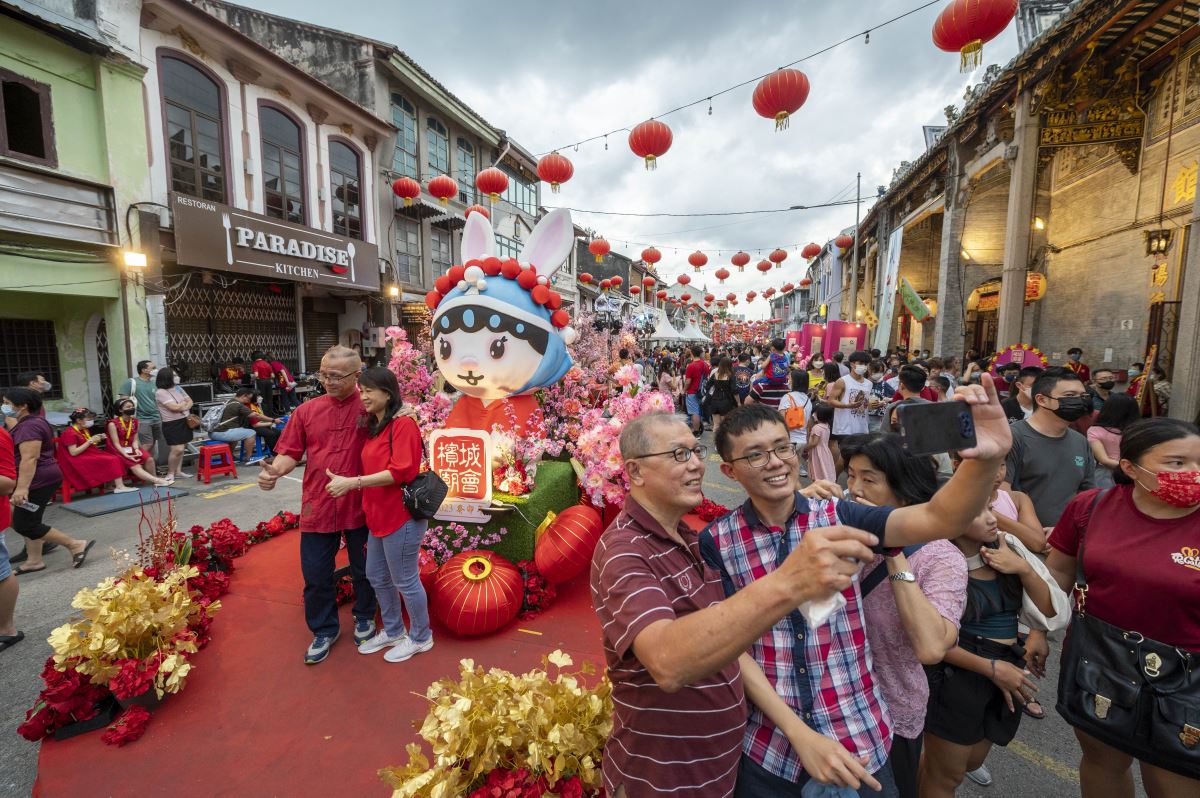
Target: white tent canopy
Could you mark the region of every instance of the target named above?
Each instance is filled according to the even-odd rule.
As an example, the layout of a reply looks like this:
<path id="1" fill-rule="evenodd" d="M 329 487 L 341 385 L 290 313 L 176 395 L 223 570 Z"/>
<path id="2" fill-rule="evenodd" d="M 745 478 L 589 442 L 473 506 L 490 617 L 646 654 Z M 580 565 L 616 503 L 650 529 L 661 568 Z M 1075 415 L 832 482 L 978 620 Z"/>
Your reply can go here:
<path id="1" fill-rule="evenodd" d="M 687 339 L 679 333 L 664 315 L 659 315 L 654 333 L 650 336 L 650 340 L 654 341 L 675 342 L 681 342 Z"/>
<path id="2" fill-rule="evenodd" d="M 690 319 L 687 324 L 680 334 L 685 339 L 690 341 L 705 342 L 711 342 L 711 339 L 706 336 Z"/>

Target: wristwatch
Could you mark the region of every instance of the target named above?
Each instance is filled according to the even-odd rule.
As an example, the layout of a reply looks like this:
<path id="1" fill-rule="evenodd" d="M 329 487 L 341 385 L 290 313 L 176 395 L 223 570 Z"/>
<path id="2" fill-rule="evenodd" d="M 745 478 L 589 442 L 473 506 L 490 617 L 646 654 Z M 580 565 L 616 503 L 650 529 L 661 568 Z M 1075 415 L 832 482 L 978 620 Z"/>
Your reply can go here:
<path id="1" fill-rule="evenodd" d="M 902 571 L 889 575 L 889 580 L 896 582 L 901 582 L 914 583 L 917 581 L 915 575 L 910 571 Z"/>

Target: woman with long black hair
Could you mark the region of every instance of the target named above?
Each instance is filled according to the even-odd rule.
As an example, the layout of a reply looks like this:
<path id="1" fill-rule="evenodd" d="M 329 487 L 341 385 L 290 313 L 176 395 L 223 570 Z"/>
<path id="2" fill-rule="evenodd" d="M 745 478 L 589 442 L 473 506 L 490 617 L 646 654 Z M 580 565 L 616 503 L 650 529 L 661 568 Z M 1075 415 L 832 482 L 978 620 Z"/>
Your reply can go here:
<path id="1" fill-rule="evenodd" d="M 1081 555 L 1085 592 L 1077 593 L 1080 610 L 1064 644 L 1058 710 L 1074 727 L 1083 752 L 1079 770 L 1082 798 L 1133 798 L 1132 764 L 1137 759 L 1147 794 L 1152 798 L 1193 798 L 1200 793 L 1200 606 L 1200 432 L 1193 424 L 1169 418 L 1139 420 L 1124 429 L 1114 488 L 1082 492 L 1069 502 L 1050 538 L 1049 569 L 1064 591 L 1076 585 L 1078 559 Z M 1109 639 L 1108 652 L 1131 651 L 1119 672 L 1109 667 L 1113 660 L 1082 648 L 1101 634 Z M 1140 705 L 1150 707 L 1140 722 L 1130 719 Z"/>
<path id="2" fill-rule="evenodd" d="M 369 415 L 368 438 L 362 449 L 362 477 L 345 477 L 328 472 L 327 492 L 336 498 L 352 490 L 362 490 L 362 503 L 370 533 L 367 544 L 366 575 L 376 593 L 384 628 L 359 645 L 359 653 L 370 654 L 389 648 L 384 657 L 388 662 L 401 662 L 433 648 L 433 639 L 430 627 L 427 596 L 419 578 L 418 558 L 428 521 L 413 519 L 404 501 L 404 487 L 419 474 L 422 457 L 422 439 L 415 421 L 408 415 L 396 417 L 403 403 L 395 374 L 385 367 L 372 367 L 361 373 L 358 380 L 360 398 Z M 409 612 L 410 628 L 406 629 L 402 610 Z"/>

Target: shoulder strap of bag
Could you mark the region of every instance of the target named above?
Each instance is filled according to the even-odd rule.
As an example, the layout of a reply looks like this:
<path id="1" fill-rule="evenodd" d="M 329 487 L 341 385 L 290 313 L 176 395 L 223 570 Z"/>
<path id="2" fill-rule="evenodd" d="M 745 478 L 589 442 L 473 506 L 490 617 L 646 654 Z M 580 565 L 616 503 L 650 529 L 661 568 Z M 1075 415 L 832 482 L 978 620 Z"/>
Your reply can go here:
<path id="1" fill-rule="evenodd" d="M 1103 497 L 1111 489 L 1106 487 L 1097 491 L 1090 505 L 1089 514 L 1077 551 L 1076 562 L 1076 590 L 1081 594 L 1086 594 L 1087 584 L 1083 566 L 1084 556 L 1084 545 L 1095 515 L 1096 508 Z M 1080 607 L 1082 612 L 1082 601 Z"/>
<path id="2" fill-rule="evenodd" d="M 860 593 L 863 599 L 888 576 L 887 567 L 886 562 L 881 562 L 862 582 L 860 586 Z M 904 556 L 908 557 L 923 547 L 924 544 L 914 544 L 903 549 Z"/>

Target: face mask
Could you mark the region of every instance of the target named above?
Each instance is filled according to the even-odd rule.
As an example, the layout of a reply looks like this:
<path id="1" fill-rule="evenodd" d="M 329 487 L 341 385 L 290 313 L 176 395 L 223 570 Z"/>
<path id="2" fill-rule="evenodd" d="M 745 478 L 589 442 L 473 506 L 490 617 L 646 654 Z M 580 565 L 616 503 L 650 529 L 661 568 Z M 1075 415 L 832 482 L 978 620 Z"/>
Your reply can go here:
<path id="1" fill-rule="evenodd" d="M 1110 391 L 1115 387 L 1115 381 L 1103 381 L 1105 382 L 1096 383 L 1098 387 L 1103 390 Z"/>
<path id="2" fill-rule="evenodd" d="M 1138 485 L 1155 497 L 1173 506 L 1183 508 L 1189 508 L 1200 504 L 1200 471 L 1170 471 L 1152 472 L 1138 465 L 1134 464 L 1139 469 L 1157 477 L 1158 487 L 1154 490 L 1149 490 L 1138 481 Z"/>
<path id="3" fill-rule="evenodd" d="M 1073 422 L 1077 420 L 1090 412 L 1090 408 L 1082 397 L 1064 397 L 1057 400 L 1058 408 L 1052 411 L 1057 416 L 1067 422 Z"/>
<path id="4" fill-rule="evenodd" d="M 859 364 L 861 365 L 855 365 L 854 370 L 857 375 L 861 376 L 867 373 L 868 369 L 868 366 Z"/>
<path id="5" fill-rule="evenodd" d="M 17 413 L 14 408 L 11 404 L 4 404 L 0 406 L 0 412 L 2 412 L 4 416 L 13 416 Z"/>
<path id="6" fill-rule="evenodd" d="M 175 376 L 174 378 L 174 382 L 176 385 L 180 384 L 181 380 L 180 376 Z"/>
<path id="7" fill-rule="evenodd" d="M 878 383 L 882 381 L 884 375 L 876 373 L 870 375 L 870 380 L 873 382 Z"/>
<path id="8" fill-rule="evenodd" d="M 1129 368 L 1128 373 L 1131 378 L 1139 376 L 1142 373 L 1140 369 L 1134 368 Z"/>
<path id="9" fill-rule="evenodd" d="M 1081 359 L 1081 355 L 1077 354 L 1069 354 L 1069 360 L 1078 363 Z"/>
<path id="10" fill-rule="evenodd" d="M 94 420 L 87 419 L 82 422 L 84 428 L 92 428 L 94 424 Z"/>
<path id="11" fill-rule="evenodd" d="M 39 391 L 43 393 L 48 393 L 52 389 L 53 385 L 49 382 L 44 381 L 38 385 Z"/>
<path id="12" fill-rule="evenodd" d="M 121 415 L 126 416 L 131 416 L 135 414 L 135 408 L 131 407 L 127 407 L 121 410 Z"/>
<path id="13" fill-rule="evenodd" d="M 1015 372 L 1008 374 L 1004 374 L 1003 377 L 1006 383 L 1011 384 L 1015 383 L 1018 378 L 1019 372 Z"/>

